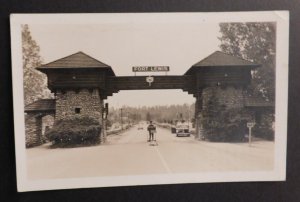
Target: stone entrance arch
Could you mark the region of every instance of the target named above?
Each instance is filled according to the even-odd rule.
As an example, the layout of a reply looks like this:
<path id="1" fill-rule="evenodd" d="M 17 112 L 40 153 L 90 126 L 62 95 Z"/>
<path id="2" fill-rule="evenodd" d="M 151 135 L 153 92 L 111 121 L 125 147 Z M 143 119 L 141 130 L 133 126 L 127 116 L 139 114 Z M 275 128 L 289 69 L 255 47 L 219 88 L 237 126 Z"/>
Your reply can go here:
<path id="1" fill-rule="evenodd" d="M 203 108 L 208 107 L 207 98 L 210 94 L 210 88 L 213 87 L 217 88 L 217 95 L 222 105 L 233 108 L 243 108 L 247 99 L 246 90 L 251 81 L 251 71 L 260 66 L 252 62 L 226 54 L 220 51 L 216 51 L 204 59 L 193 65 L 182 75 L 153 76 L 154 81 L 149 85 L 146 76 L 116 76 L 113 70 L 110 66 L 91 57 L 83 52 L 79 52 L 36 68 L 47 75 L 48 81 L 48 87 L 55 95 L 55 100 L 52 100 L 54 108 L 50 110 L 51 114 L 55 114 L 55 119 L 58 120 L 73 116 L 88 115 L 98 118 L 100 122 L 103 122 L 102 115 L 104 111 L 103 100 L 122 90 L 141 90 L 164 89 L 180 89 L 191 94 L 196 98 L 195 109 L 195 116 L 197 132 L 197 137 L 201 137 L 200 123 L 199 118 Z M 45 116 L 45 111 L 37 110 L 34 114 L 27 110 L 28 115 L 35 117 L 36 130 L 39 135 L 39 127 L 40 117 Z"/>

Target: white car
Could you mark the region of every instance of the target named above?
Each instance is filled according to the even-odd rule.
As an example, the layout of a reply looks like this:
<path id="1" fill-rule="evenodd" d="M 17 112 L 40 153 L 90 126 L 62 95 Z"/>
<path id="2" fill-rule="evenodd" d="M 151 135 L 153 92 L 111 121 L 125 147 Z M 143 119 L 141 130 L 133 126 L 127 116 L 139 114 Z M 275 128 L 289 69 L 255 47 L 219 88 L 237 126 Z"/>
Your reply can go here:
<path id="1" fill-rule="evenodd" d="M 189 125 L 187 124 L 178 124 L 176 127 L 176 135 L 177 137 L 181 136 L 185 136 L 189 137 L 190 135 Z"/>

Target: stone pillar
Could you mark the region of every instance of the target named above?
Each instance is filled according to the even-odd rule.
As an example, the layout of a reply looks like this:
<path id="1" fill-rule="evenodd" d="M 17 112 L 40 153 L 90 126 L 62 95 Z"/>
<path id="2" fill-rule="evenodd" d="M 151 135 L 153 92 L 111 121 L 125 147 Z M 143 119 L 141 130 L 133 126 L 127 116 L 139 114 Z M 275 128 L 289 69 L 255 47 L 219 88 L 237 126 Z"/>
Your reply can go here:
<path id="1" fill-rule="evenodd" d="M 106 136 L 105 125 L 105 121 L 103 117 L 103 109 L 104 111 L 103 99 L 100 99 L 101 111 L 99 122 L 102 127 L 101 126 L 100 138 L 100 142 L 103 143 L 106 141 Z"/>
<path id="2" fill-rule="evenodd" d="M 210 116 L 213 116 L 217 118 L 212 118 L 215 123 L 216 120 L 223 121 L 219 119 L 218 118 L 219 114 L 224 110 L 233 109 L 242 109 L 244 106 L 244 89 L 243 87 L 233 86 L 210 86 L 205 88 L 204 87 L 202 94 L 202 110 L 209 113 L 214 114 Z M 215 133 L 213 128 L 209 128 L 210 132 L 207 133 L 207 134 L 211 133 Z M 206 127 L 205 129 L 204 127 L 202 132 L 205 136 L 206 138 Z M 208 116 L 204 118 L 208 119 Z"/>
<path id="3" fill-rule="evenodd" d="M 202 93 L 200 90 L 199 93 L 198 91 L 196 95 L 195 112 L 195 116 L 194 114 L 195 122 L 195 127 L 196 131 L 194 132 L 196 132 L 195 137 L 196 139 L 200 139 L 201 137 L 201 128 L 200 115 L 202 108 Z"/>
<path id="4" fill-rule="evenodd" d="M 26 114 L 25 117 L 25 124 L 26 128 L 25 131 L 26 147 L 30 147 L 37 146 L 42 144 L 42 117 L 41 115 L 33 114 Z"/>
<path id="5" fill-rule="evenodd" d="M 196 95 L 195 108 L 194 113 L 195 127 L 195 140 L 197 138 L 198 130 L 198 122 L 197 118 L 198 106 L 198 98 Z"/>
<path id="6" fill-rule="evenodd" d="M 98 141 L 103 142 L 103 120 L 102 116 L 103 106 L 103 99 L 102 99 L 98 88 L 91 89 L 83 88 L 78 89 L 58 90 L 56 92 L 56 111 L 55 120 L 73 119 L 77 117 L 80 118 L 85 117 L 89 117 L 93 118 L 98 121 L 101 127 L 100 140 Z"/>
<path id="7" fill-rule="evenodd" d="M 208 87 L 204 89 L 203 90 L 202 97 L 203 95 L 203 102 L 202 107 L 204 108 L 208 106 L 209 99 L 213 94 L 214 93 L 220 105 L 224 105 L 227 108 L 242 108 L 244 105 L 244 89 L 241 87 L 228 86 L 224 87 L 216 86 L 218 87 Z"/>
<path id="8" fill-rule="evenodd" d="M 103 136 L 102 142 L 105 143 L 107 138 L 106 123 L 106 119 L 103 119 L 102 124 L 102 138 Z"/>
<path id="9" fill-rule="evenodd" d="M 97 119 L 102 119 L 102 100 L 100 96 L 99 91 L 98 89 L 89 89 L 81 88 L 83 89 L 75 90 L 57 90 L 56 95 L 56 115 L 55 119 L 57 120 L 64 119 L 71 119 L 75 117 L 79 117 L 88 116 Z"/>
<path id="10" fill-rule="evenodd" d="M 37 145 L 39 145 L 43 143 L 42 138 L 42 118 L 43 117 L 39 116 L 35 118 L 36 122 L 36 129 L 37 141 Z"/>

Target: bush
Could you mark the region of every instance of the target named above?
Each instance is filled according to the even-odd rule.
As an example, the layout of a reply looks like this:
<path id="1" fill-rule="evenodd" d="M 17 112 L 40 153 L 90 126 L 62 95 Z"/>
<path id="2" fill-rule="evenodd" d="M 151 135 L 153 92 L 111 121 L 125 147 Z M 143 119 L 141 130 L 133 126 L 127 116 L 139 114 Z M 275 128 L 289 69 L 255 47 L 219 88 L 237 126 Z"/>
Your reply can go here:
<path id="1" fill-rule="evenodd" d="M 73 119 L 59 120 L 54 123 L 53 127 L 45 134 L 48 139 L 52 141 L 53 145 L 64 147 L 70 146 L 83 145 L 91 145 L 100 143 L 100 137 L 101 127 L 99 123 L 96 119 L 89 117 L 77 117 Z"/>
<path id="2" fill-rule="evenodd" d="M 229 141 L 241 141 L 245 140 L 245 135 L 249 133 L 246 125 L 248 121 L 253 121 L 253 119 L 250 111 L 244 108 L 228 108 L 224 105 L 218 101 L 216 88 L 211 88 L 210 94 L 205 103 L 205 106 L 202 111 L 200 119 L 203 131 L 203 138 L 210 141 L 218 141 L 222 142 Z M 260 111 L 260 115 L 258 119 L 256 124 L 252 130 L 254 136 L 257 137 L 272 140 L 274 139 L 274 131 L 272 128 L 272 124 L 274 120 L 274 115 L 272 110 L 264 110 Z"/>
<path id="3" fill-rule="evenodd" d="M 216 94 L 216 89 L 212 88 L 211 94 L 207 101 L 206 106 L 203 110 L 200 119 L 203 131 L 203 138 L 210 141 L 216 141 L 220 142 L 231 141 L 243 141 L 245 138 L 245 134 L 247 134 L 247 129 L 246 124 L 251 118 L 247 110 L 243 108 L 226 108 L 226 106 L 220 103 Z"/>
<path id="4" fill-rule="evenodd" d="M 247 134 L 247 129 L 246 124 L 249 119 L 249 117 L 245 109 L 224 109 L 218 113 L 213 117 L 207 118 L 209 117 L 203 117 L 201 120 L 202 125 L 204 133 L 204 138 L 210 141 L 217 141 L 222 142 L 231 141 L 243 141 L 245 138 L 245 134 Z"/>
<path id="5" fill-rule="evenodd" d="M 254 126 L 253 131 L 254 136 L 262 138 L 269 140 L 274 140 L 274 132 L 271 128 L 258 125 L 256 126 Z"/>
<path id="6" fill-rule="evenodd" d="M 264 114 L 261 118 L 260 123 L 255 125 L 253 129 L 253 134 L 257 137 L 263 138 L 269 140 L 274 140 L 274 131 L 272 127 L 272 124 L 274 120 L 274 114 L 271 112 L 264 112 Z"/>

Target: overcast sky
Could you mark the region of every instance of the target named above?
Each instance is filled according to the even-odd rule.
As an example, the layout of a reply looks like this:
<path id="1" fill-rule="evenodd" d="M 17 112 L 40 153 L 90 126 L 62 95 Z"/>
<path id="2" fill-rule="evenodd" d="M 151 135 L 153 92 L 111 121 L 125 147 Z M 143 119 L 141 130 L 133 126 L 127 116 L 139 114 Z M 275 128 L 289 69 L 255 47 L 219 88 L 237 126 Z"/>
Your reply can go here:
<path id="1" fill-rule="evenodd" d="M 194 64 L 219 49 L 219 28 L 218 23 L 189 22 L 188 19 L 176 23 L 174 20 L 170 23 L 166 22 L 144 22 L 140 19 L 136 21 L 129 17 L 126 22 L 126 15 L 124 15 L 120 23 L 104 23 L 103 20 L 96 24 L 29 24 L 30 29 L 33 37 L 41 48 L 41 55 L 45 63 L 67 56 L 76 52 L 81 51 L 111 66 L 117 76 L 126 76 L 135 75 L 132 71 L 132 66 L 170 66 L 170 71 L 167 75 L 182 75 Z M 122 107 L 123 105 L 136 106 L 145 106 L 192 103 L 196 100 L 191 96 L 181 90 L 135 90 L 131 91 L 121 91 L 105 100 L 113 107 Z M 147 73 L 139 73 L 136 75 L 150 75 Z"/>

